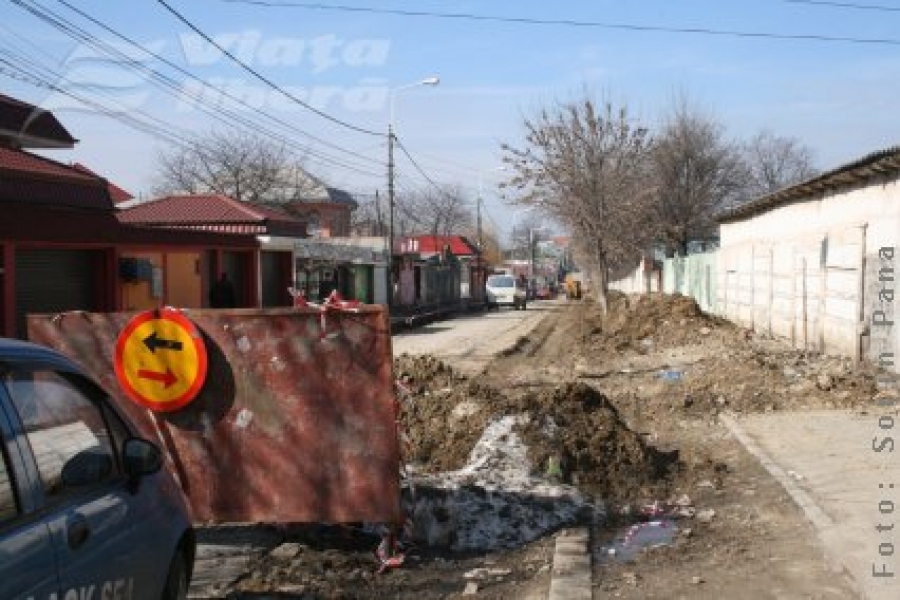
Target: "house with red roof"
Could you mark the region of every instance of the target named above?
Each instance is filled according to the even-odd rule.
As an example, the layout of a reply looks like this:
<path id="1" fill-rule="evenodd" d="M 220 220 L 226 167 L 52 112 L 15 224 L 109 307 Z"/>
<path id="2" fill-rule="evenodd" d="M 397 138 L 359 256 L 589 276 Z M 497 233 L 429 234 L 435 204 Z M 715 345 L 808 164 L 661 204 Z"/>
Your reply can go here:
<path id="1" fill-rule="evenodd" d="M 456 304 L 456 308 L 466 309 L 484 305 L 485 295 L 486 268 L 482 261 L 480 250 L 463 235 L 415 235 L 402 237 L 395 241 L 395 254 L 402 258 L 395 262 L 394 270 L 398 284 L 398 302 L 401 307 L 434 306 L 436 310 Z"/>
<path id="2" fill-rule="evenodd" d="M 258 280 L 260 243 L 254 236 L 238 235 L 217 231 L 161 229 L 122 223 L 117 217 L 111 184 L 86 168 L 78 168 L 32 153 L 28 149 L 72 148 L 76 140 L 50 112 L 0 94 L 0 203 L 4 217 L 0 222 L 0 335 L 27 338 L 27 313 L 58 313 L 74 310 L 97 312 L 146 309 L 165 305 L 197 308 L 208 306 L 207 298 L 212 274 L 228 264 L 248 283 Z M 238 291 L 240 306 L 258 306 L 260 302 L 258 287 L 249 283 Z M 146 289 L 140 294 L 133 294 L 137 285 Z"/>
<path id="3" fill-rule="evenodd" d="M 261 246 L 254 269 L 247 269 L 239 262 L 227 258 L 215 264 L 220 273 L 225 272 L 238 289 L 255 288 L 262 307 L 292 306 L 293 300 L 288 289 L 294 287 L 294 244 L 298 240 L 306 237 L 307 223 L 277 207 L 270 207 L 248 202 L 242 202 L 221 194 L 194 194 L 190 195 L 172 195 L 135 205 L 118 211 L 117 216 L 121 223 L 161 230 L 201 231 L 235 235 L 255 240 Z M 258 273 L 256 280 L 246 280 L 246 274 Z M 211 278 L 218 277 L 215 271 L 208 273 Z"/>
<path id="4" fill-rule="evenodd" d="M 110 197 L 114 204 L 119 205 L 134 199 L 134 196 L 129 192 L 109 181 L 107 181 L 107 186 Z M 71 166 L 76 170 L 94 176 L 99 177 L 101 176 L 87 167 L 79 163 L 75 163 Z"/>

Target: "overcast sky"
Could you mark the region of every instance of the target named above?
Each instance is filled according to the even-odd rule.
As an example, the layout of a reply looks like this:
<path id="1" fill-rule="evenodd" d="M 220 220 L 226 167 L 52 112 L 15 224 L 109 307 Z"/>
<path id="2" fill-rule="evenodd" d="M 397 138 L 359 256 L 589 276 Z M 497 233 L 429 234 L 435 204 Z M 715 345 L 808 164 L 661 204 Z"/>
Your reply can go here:
<path id="1" fill-rule="evenodd" d="M 655 126 L 678 96 L 685 96 L 723 124 L 730 138 L 748 138 L 763 129 L 798 138 L 812 149 L 818 168 L 828 169 L 898 143 L 900 67 L 900 5 L 786 0 L 505 1 L 459 2 L 453 0 L 302 2 L 290 0 L 166 0 L 188 23 L 180 20 L 156 0 L 67 0 L 77 9 L 112 29 L 108 31 L 73 11 L 65 2 L 18 0 L 0 3 L 0 91 L 54 111 L 79 142 L 75 150 L 46 153 L 61 161 L 81 162 L 136 194 L 151 193 L 158 152 L 197 132 L 236 126 L 235 119 L 247 120 L 256 131 L 273 131 L 287 138 L 312 171 L 332 185 L 363 193 L 386 190 L 386 134 L 392 96 L 395 129 L 418 168 L 401 152 L 397 153 L 398 194 L 430 185 L 420 170 L 433 182 L 465 185 L 474 195 L 482 182 L 489 220 L 505 232 L 517 216 L 502 205 L 496 190 L 501 142 L 520 142 L 522 117 L 550 103 L 589 94 L 627 104 L 635 118 Z M 269 82 L 264 82 L 213 48 L 191 26 L 208 35 Z M 70 30 L 77 25 L 75 39 L 22 7 L 52 16 Z M 153 51 L 183 71 L 131 47 L 116 33 Z M 90 43 L 99 41 L 128 51 L 114 59 Z M 438 87 L 404 87 L 431 75 L 441 77 Z M 168 88 L 145 80 L 150 72 L 164 76 Z M 128 118 L 140 118 L 144 131 L 136 130 Z M 200 94 L 205 111 L 188 100 Z M 297 104 L 299 99 L 326 116 Z M 268 86 L 284 89 L 293 99 Z"/>

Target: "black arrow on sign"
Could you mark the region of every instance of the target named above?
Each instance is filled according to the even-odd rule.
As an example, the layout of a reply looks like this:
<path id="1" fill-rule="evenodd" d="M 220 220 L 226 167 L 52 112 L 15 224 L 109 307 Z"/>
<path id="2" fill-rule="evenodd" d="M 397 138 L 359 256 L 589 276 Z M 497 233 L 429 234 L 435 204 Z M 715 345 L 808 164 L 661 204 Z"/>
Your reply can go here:
<path id="1" fill-rule="evenodd" d="M 182 351 L 183 347 L 182 343 L 178 341 L 159 338 L 157 332 L 154 332 L 142 341 L 150 351 L 155 353 L 156 349 L 160 349 L 178 351 Z"/>

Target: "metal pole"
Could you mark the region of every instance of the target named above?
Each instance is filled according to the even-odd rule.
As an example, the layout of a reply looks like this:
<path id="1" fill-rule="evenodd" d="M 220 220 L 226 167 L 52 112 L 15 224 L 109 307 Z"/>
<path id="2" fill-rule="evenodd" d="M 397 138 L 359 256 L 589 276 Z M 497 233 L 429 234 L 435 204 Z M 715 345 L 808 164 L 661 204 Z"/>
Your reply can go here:
<path id="1" fill-rule="evenodd" d="M 534 254 L 533 229 L 529 229 L 529 257 L 530 261 L 529 276 L 533 278 L 534 270 Z"/>
<path id="2" fill-rule="evenodd" d="M 482 198 L 479 196 L 477 200 L 476 206 L 477 210 L 477 226 L 478 244 L 479 250 L 483 250 L 482 218 L 481 207 Z"/>
<path id="3" fill-rule="evenodd" d="M 392 121 L 388 124 L 388 192 L 389 214 L 389 230 L 387 280 L 388 280 L 387 301 L 389 312 L 394 303 L 393 266 L 394 226 L 394 206 L 395 202 L 394 181 L 394 167 L 393 148 L 394 138 Z M 393 116 L 393 103 L 391 103 L 391 113 Z"/>

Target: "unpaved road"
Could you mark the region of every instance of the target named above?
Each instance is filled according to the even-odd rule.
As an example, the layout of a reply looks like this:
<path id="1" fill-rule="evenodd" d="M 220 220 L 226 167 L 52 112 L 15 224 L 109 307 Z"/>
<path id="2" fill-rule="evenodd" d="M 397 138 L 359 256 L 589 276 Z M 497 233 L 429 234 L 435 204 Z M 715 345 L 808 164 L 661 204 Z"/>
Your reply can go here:
<path id="1" fill-rule="evenodd" d="M 410 391 L 404 402 L 402 425 L 409 437 L 408 460 L 432 480 L 449 471 L 465 481 L 455 492 L 434 489 L 425 496 L 433 543 L 415 542 L 407 551 L 405 565 L 376 576 L 373 549 L 378 540 L 361 528 L 296 528 L 277 531 L 278 539 L 254 558 L 236 583 L 222 591 L 236 597 L 347 598 L 461 598 L 467 587 L 479 598 L 539 598 L 548 590 L 553 532 L 507 549 L 460 551 L 453 545 L 479 532 L 469 517 L 482 508 L 508 529 L 491 535 L 513 537 L 559 511 L 561 501 L 484 487 L 483 472 L 473 468 L 470 453 L 500 418 L 518 413 L 526 418 L 497 441 L 525 440 L 532 478 L 552 475 L 547 458 L 558 458 L 556 476 L 563 488 L 579 490 L 605 518 L 593 529 L 594 598 L 807 598 L 838 599 L 859 597 L 846 576 L 830 568 L 816 533 L 783 488 L 738 444 L 716 417 L 723 410 L 743 415 L 776 414 L 789 420 L 793 410 L 867 406 L 872 397 L 871 378 L 840 361 L 800 354 L 698 313 L 695 304 L 656 297 L 646 302 L 616 302 L 610 318 L 600 318 L 592 304 L 558 302 L 537 310 L 500 312 L 433 324 L 430 333 L 412 332 L 394 338 L 394 354 L 429 352 L 461 368 L 453 371 L 432 356 L 399 360 L 396 372 L 405 374 Z M 647 532 L 664 537 L 668 545 L 642 544 L 638 539 Z M 480 468 L 519 456 L 511 445 L 502 461 L 487 455 Z M 490 344 L 513 347 L 488 363 Z M 654 502 L 662 514 L 648 514 L 645 507 Z"/>

